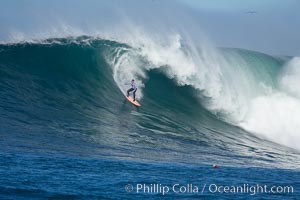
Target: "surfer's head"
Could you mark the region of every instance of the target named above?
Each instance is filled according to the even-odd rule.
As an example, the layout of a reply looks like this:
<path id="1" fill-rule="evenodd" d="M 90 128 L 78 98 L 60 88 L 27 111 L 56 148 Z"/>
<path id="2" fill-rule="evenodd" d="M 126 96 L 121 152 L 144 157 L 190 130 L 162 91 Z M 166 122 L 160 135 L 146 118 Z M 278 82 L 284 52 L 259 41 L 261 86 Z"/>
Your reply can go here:
<path id="1" fill-rule="evenodd" d="M 134 79 L 132 79 L 131 82 L 134 82 Z"/>

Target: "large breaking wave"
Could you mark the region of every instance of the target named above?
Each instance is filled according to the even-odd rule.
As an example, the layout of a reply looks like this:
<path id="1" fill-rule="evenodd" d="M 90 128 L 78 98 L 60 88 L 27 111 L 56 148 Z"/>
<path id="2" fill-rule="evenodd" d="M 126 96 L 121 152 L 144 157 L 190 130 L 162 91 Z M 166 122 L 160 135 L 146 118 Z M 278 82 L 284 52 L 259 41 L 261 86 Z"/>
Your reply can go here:
<path id="1" fill-rule="evenodd" d="M 118 41 L 85 36 L 73 38 L 50 39 L 38 41 L 2 44 L 0 48 L 1 84 L 1 132 L 26 132 L 39 134 L 43 132 L 69 134 L 85 134 L 90 136 L 89 140 L 107 147 L 100 153 L 118 156 L 140 157 L 144 159 L 140 147 L 167 150 L 165 159 L 185 159 L 175 153 L 191 151 L 194 147 L 204 152 L 201 158 L 209 162 L 213 160 L 224 160 L 230 150 L 234 156 L 253 155 L 253 150 L 264 147 L 259 154 L 263 158 L 255 162 L 262 162 L 272 153 L 280 152 L 285 147 L 276 145 L 268 140 L 297 149 L 300 113 L 299 104 L 299 89 L 295 83 L 299 78 L 299 58 L 276 57 L 257 52 L 242 49 L 222 48 L 215 49 L 206 44 L 195 44 L 180 34 L 174 33 L 162 40 L 145 35 L 134 40 Z M 122 93 L 128 88 L 127 82 L 133 78 L 136 78 L 139 87 L 137 95 L 143 106 L 138 112 L 124 101 Z M 159 152 L 153 151 L 146 159 L 157 159 Z M 282 163 L 286 156 L 281 153 L 282 157 Z M 123 153 L 128 148 L 129 153 Z M 241 159 L 237 162 L 246 162 Z M 232 163 L 231 159 L 227 162 Z"/>

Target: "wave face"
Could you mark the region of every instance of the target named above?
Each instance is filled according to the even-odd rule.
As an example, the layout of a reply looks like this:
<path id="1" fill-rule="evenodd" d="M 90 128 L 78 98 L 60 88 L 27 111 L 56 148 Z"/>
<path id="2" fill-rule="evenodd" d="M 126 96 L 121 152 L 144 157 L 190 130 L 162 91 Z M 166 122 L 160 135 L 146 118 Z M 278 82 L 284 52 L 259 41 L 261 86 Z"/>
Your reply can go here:
<path id="1" fill-rule="evenodd" d="M 47 151 L 61 151 L 74 153 L 132 159 L 174 161 L 192 163 L 203 163 L 220 162 L 230 165 L 247 165 L 251 160 L 251 165 L 271 165 L 295 167 L 295 160 L 299 160 L 299 152 L 276 143 L 297 149 L 300 113 L 299 89 L 296 84 L 300 78 L 298 58 L 274 57 L 260 53 L 246 50 L 224 48 L 216 49 L 195 47 L 192 42 L 182 39 L 179 34 L 174 34 L 162 43 L 146 38 L 140 39 L 133 42 L 124 42 L 87 37 L 52 39 L 28 43 L 2 44 L 0 48 L 0 88 L 1 130 L 9 147 Z M 134 77 L 139 87 L 137 96 L 143 106 L 138 110 L 124 100 L 123 94 L 128 87 L 127 83 Z"/>

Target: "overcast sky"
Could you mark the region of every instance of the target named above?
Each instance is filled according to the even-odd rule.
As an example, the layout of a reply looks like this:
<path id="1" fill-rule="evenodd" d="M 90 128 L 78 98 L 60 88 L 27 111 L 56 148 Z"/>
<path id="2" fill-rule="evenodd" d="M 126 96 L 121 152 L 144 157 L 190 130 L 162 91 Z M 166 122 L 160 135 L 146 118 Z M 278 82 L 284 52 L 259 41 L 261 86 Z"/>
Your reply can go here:
<path id="1" fill-rule="evenodd" d="M 192 13 L 199 21 L 199 23 L 204 30 L 217 45 L 224 46 L 241 47 L 280 55 L 284 54 L 289 55 L 300 55 L 300 0 L 213 0 L 204 1 L 191 0 L 180 0 L 188 5 L 193 9 L 197 11 Z"/>
<path id="2" fill-rule="evenodd" d="M 148 22 L 152 20 L 152 25 L 158 22 L 162 28 L 164 23 L 174 26 L 179 26 L 185 23 L 189 20 L 193 20 L 193 26 L 197 26 L 216 46 L 242 48 L 255 50 L 275 55 L 300 55 L 300 0 L 200 0 L 177 0 L 177 2 L 170 0 L 77 0 L 0 0 L 0 40 L 5 41 L 12 37 L 16 32 L 21 34 L 36 33 L 43 34 L 50 26 L 52 29 L 57 26 L 62 22 L 78 29 L 101 29 L 105 26 L 106 28 L 115 24 L 120 21 L 120 18 L 128 16 L 133 22 L 136 21 L 145 26 L 151 26 Z M 183 14 L 188 17 L 185 22 L 182 17 Z M 49 36 L 55 36 L 55 30 Z M 172 13 L 167 16 L 166 13 Z"/>

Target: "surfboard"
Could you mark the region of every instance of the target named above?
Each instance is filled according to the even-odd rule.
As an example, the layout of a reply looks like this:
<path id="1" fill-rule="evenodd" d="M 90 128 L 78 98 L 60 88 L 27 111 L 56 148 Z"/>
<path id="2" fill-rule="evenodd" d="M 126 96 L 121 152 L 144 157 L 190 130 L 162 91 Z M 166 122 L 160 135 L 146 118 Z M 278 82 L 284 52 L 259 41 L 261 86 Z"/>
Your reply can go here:
<path id="1" fill-rule="evenodd" d="M 126 99 L 134 105 L 138 107 L 142 106 L 141 105 L 137 100 L 133 101 L 133 97 L 131 96 L 127 97 L 125 94 Z"/>

